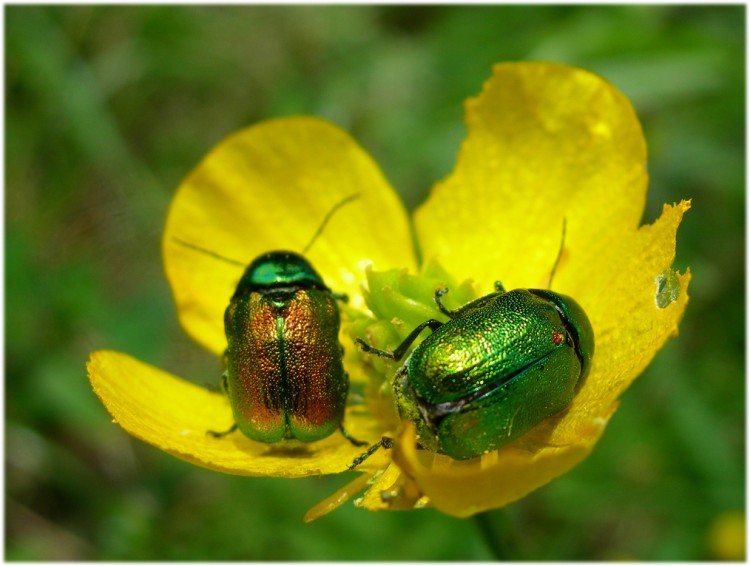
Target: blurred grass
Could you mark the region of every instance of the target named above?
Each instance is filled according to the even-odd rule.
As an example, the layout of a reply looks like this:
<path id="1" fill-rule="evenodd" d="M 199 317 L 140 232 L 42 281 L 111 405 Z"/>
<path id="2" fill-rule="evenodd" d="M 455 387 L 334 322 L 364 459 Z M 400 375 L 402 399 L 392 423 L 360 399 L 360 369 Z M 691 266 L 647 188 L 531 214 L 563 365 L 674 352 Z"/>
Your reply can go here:
<path id="1" fill-rule="evenodd" d="M 347 505 L 310 526 L 300 522 L 305 510 L 344 483 L 345 477 L 296 480 L 227 477 L 189 466 L 131 438 L 112 423 L 85 380 L 84 363 L 90 351 L 104 347 L 124 351 L 202 384 L 215 379 L 217 361 L 187 340 L 177 323 L 160 262 L 159 240 L 169 199 L 181 179 L 218 140 L 247 124 L 273 116 L 314 113 L 346 128 L 372 153 L 411 210 L 423 200 L 432 182 L 450 173 L 463 134 L 463 99 L 477 94 L 495 61 L 541 59 L 575 64 L 599 73 L 630 97 L 642 121 L 649 146 L 650 191 L 644 222 L 653 221 L 664 203 L 692 197 L 694 206 L 680 227 L 676 268 L 692 268 L 691 301 L 677 339 L 670 342 L 630 390 L 593 455 L 572 472 L 503 511 L 485 517 L 484 526 L 503 523 L 515 538 L 518 557 L 541 560 L 706 560 L 727 558 L 714 533 L 731 511 L 744 511 L 745 446 L 744 409 L 745 6 L 333 6 L 182 7 L 178 6 L 15 6 L 5 6 L 6 99 L 5 178 L 6 560 L 389 560 L 492 559 L 492 551 L 474 522 L 449 518 L 431 510 L 373 515 Z"/>

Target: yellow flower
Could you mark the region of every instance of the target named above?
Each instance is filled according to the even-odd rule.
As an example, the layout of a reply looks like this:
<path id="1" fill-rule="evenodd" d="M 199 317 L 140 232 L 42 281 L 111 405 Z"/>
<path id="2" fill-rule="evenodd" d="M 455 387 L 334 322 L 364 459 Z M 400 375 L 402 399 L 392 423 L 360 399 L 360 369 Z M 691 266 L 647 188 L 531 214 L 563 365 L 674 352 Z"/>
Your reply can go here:
<path id="1" fill-rule="evenodd" d="M 708 546 L 711 559 L 725 561 L 744 561 L 746 552 L 746 536 L 745 513 L 737 510 L 727 510 L 716 516 L 709 527 L 707 535 Z"/>
<path id="2" fill-rule="evenodd" d="M 639 228 L 647 191 L 646 148 L 640 126 L 629 102 L 612 86 L 588 72 L 554 63 L 498 64 L 479 97 L 467 101 L 467 136 L 452 174 L 434 187 L 428 199 L 414 214 L 413 229 L 396 195 L 368 155 L 344 131 L 315 118 L 289 118 L 265 122 L 233 135 L 216 147 L 181 185 L 170 208 L 163 240 L 164 261 L 182 325 L 192 337 L 219 356 L 226 346 L 222 316 L 243 269 L 179 243 L 186 242 L 245 263 L 269 249 L 303 250 L 333 206 L 355 192 L 360 197 L 337 211 L 306 254 L 332 291 L 349 294 L 350 302 L 343 307 L 342 345 L 353 389 L 365 395 L 350 400 L 344 423 L 352 436 L 374 443 L 384 435 L 397 439 L 393 450 L 380 450 L 356 469 L 356 479 L 307 513 L 311 521 L 368 487 L 356 504 L 372 510 L 413 508 L 429 505 L 456 516 L 466 516 L 513 502 L 572 468 L 590 452 L 616 408 L 619 397 L 677 328 L 688 299 L 689 271 L 682 275 L 672 269 L 677 227 L 690 202 L 665 207 L 659 220 Z M 441 316 L 432 299 L 438 285 L 452 289 L 445 299 L 449 309 L 492 291 L 497 279 L 508 289 L 547 286 L 561 245 L 563 220 L 567 223 L 563 252 L 552 283 L 553 290 L 574 297 L 588 313 L 597 340 L 591 373 L 568 409 L 543 421 L 527 435 L 494 452 L 463 462 L 417 448 L 414 424 L 400 421 L 390 394 L 390 380 L 399 365 L 360 352 L 352 339 L 361 338 L 379 348 L 392 349 L 421 321 Z M 129 433 L 172 454 L 205 467 L 236 474 L 295 477 L 343 471 L 362 451 L 337 434 L 310 444 L 259 445 L 237 433 L 217 439 L 206 435 L 207 430 L 226 430 L 233 422 L 228 400 L 125 355 L 104 350 L 91 355 L 88 374 L 94 388 L 116 421 Z"/>

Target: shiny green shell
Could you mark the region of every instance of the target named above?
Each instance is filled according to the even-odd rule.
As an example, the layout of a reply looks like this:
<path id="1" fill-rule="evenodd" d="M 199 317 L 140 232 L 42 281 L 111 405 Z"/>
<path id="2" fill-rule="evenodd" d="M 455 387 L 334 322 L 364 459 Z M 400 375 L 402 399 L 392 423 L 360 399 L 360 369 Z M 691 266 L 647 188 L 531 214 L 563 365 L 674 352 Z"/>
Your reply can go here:
<path id="1" fill-rule="evenodd" d="M 452 319 L 439 326 L 416 347 L 396 374 L 393 388 L 401 416 L 416 422 L 420 446 L 443 453 L 455 459 L 469 459 L 498 448 L 525 434 L 542 421 L 566 408 L 589 371 L 594 350 L 594 336 L 588 317 L 578 303 L 570 297 L 545 290 L 521 289 L 505 292 L 498 284 L 498 292 L 485 296 L 449 313 Z"/>

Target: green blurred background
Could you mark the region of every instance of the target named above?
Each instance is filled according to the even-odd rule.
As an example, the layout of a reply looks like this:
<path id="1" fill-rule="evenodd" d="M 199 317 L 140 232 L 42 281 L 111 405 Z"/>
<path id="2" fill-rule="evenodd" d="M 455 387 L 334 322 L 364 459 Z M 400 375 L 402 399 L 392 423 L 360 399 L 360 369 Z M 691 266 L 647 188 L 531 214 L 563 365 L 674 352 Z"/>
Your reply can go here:
<path id="1" fill-rule="evenodd" d="M 6 558 L 12 560 L 359 560 L 493 559 L 497 550 L 518 559 L 675 560 L 742 558 L 745 491 L 744 278 L 745 6 L 650 6 L 312 7 L 6 6 L 5 302 L 6 326 Z M 168 203 L 179 182 L 212 146 L 232 131 L 266 118 L 294 114 L 315 114 L 343 126 L 372 153 L 411 210 L 423 200 L 432 183 L 450 172 L 463 133 L 463 100 L 478 93 L 494 62 L 531 59 L 580 65 L 603 76 L 630 97 L 642 121 L 649 146 L 650 189 L 644 222 L 654 221 L 664 203 L 694 199 L 678 233 L 677 269 L 692 268 L 691 300 L 680 330 L 622 399 L 622 404 L 592 455 L 572 472 L 504 510 L 466 521 L 428 511 L 374 514 L 347 505 L 311 525 L 301 523 L 306 510 L 350 479 L 351 475 L 293 480 L 225 476 L 189 465 L 132 438 L 113 423 L 90 389 L 83 366 L 91 350 L 118 349 L 202 384 L 216 379 L 217 361 L 188 340 L 178 325 L 160 261 L 160 237 Z"/>

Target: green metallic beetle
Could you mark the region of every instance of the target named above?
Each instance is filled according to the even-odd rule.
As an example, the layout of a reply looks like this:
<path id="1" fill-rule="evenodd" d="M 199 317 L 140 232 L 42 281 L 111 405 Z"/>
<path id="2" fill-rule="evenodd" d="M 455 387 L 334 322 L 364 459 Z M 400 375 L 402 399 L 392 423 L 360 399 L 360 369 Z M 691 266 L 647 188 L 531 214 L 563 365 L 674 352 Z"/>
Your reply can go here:
<path id="1" fill-rule="evenodd" d="M 440 299 L 448 289 L 436 289 L 435 300 L 439 309 L 451 319 L 445 323 L 431 319 L 417 326 L 392 353 L 376 349 L 357 339 L 363 351 L 399 361 L 422 331 L 429 327 L 433 332 L 417 346 L 396 373 L 393 383 L 395 399 L 401 417 L 416 423 L 419 447 L 445 454 L 456 460 L 470 459 L 499 448 L 527 433 L 544 419 L 566 409 L 589 372 L 594 351 L 594 333 L 587 315 L 572 297 L 541 289 L 518 289 L 507 292 L 498 281 L 494 292 L 470 302 L 455 311 L 446 310 Z M 392 447 L 392 439 L 384 438 L 352 463 L 350 469 L 355 468 L 381 446 Z"/>
<path id="2" fill-rule="evenodd" d="M 284 440 L 312 442 L 326 438 L 338 428 L 351 443 L 359 446 L 367 444 L 350 437 L 343 424 L 350 379 L 343 366 L 343 347 L 339 344 L 340 315 L 336 300 L 347 300 L 346 295 L 335 294 L 325 285 L 321 276 L 302 255 L 288 251 L 275 251 L 262 254 L 247 266 L 224 314 L 225 332 L 228 344 L 224 357 L 225 368 L 221 384 L 230 401 L 235 423 L 229 430 L 221 432 L 209 431 L 215 437 L 225 436 L 239 429 L 247 437 L 257 442 L 274 443 Z M 340 207 L 358 196 L 353 195 L 340 202 L 329 212 L 305 249 L 309 249 L 333 213 Z M 179 240 L 182 244 L 235 264 L 240 263 Z"/>

